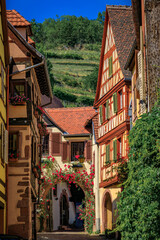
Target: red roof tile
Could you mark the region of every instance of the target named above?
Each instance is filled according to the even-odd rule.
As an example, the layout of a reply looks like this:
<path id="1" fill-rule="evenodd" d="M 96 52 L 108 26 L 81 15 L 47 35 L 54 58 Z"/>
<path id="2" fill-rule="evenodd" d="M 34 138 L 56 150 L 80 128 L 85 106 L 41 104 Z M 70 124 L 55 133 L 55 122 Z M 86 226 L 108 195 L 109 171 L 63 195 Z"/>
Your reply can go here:
<path id="1" fill-rule="evenodd" d="M 45 109 L 46 111 L 59 126 L 60 127 L 69 134 L 82 134 L 89 133 L 89 131 L 84 126 L 88 118 L 89 119 L 95 115 L 95 109 L 94 111 L 93 107 L 78 107 L 76 108 L 58 108 L 54 109 L 48 108 Z"/>
<path id="2" fill-rule="evenodd" d="M 28 43 L 34 47 L 35 47 L 35 43 L 29 36 L 28 38 Z"/>
<path id="3" fill-rule="evenodd" d="M 31 24 L 23 17 L 15 10 L 8 10 L 6 11 L 7 15 L 7 18 L 10 23 L 15 27 L 31 26 Z"/>
<path id="4" fill-rule="evenodd" d="M 132 13 L 132 9 L 131 7 L 123 6 L 109 6 L 108 4 L 107 8 L 109 16 L 109 20 L 110 20 L 114 36 L 115 43 L 121 68 L 123 73 L 126 78 L 129 77 L 131 77 L 131 72 L 127 70 L 124 68 L 129 54 L 135 40 L 135 31 L 134 26 Z"/>

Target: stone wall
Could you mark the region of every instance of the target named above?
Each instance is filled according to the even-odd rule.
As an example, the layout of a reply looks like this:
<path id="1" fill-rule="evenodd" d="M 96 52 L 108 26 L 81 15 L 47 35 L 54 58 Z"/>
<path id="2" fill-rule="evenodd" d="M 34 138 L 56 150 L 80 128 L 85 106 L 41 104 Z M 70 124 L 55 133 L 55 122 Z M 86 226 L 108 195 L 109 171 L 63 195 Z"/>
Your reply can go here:
<path id="1" fill-rule="evenodd" d="M 159 88 L 160 90 L 160 1 L 158 0 L 146 0 L 145 2 L 146 22 L 146 31 L 147 33 L 146 38 L 147 58 L 147 72 L 148 76 L 147 77 L 149 81 L 149 101 L 150 109 L 152 108 L 154 104 L 157 100 L 157 93 Z"/>

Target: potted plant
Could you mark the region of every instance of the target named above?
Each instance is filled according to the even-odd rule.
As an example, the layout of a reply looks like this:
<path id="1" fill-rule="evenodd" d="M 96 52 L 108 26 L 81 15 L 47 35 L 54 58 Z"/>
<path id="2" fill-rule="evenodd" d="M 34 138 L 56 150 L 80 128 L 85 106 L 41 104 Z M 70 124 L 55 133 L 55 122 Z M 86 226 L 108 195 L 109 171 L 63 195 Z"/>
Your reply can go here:
<path id="1" fill-rule="evenodd" d="M 85 161 L 85 157 L 82 155 L 80 155 L 78 159 L 80 163 L 83 163 Z"/>

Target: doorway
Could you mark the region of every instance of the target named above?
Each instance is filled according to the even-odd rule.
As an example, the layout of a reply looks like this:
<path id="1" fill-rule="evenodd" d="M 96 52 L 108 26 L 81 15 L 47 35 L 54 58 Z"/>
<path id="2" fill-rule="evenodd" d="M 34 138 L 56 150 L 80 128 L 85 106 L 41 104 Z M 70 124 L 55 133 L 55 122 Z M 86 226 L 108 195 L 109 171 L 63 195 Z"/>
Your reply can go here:
<path id="1" fill-rule="evenodd" d="M 111 198 L 109 193 L 106 193 L 105 199 L 104 210 L 104 228 L 107 229 L 112 230 L 112 203 Z"/>
<path id="2" fill-rule="evenodd" d="M 60 200 L 60 225 L 65 225 L 66 227 L 69 223 L 69 207 L 68 202 L 66 197 L 67 196 L 63 194 Z"/>
<path id="3" fill-rule="evenodd" d="M 4 208 L 0 207 L 0 234 L 4 234 Z"/>

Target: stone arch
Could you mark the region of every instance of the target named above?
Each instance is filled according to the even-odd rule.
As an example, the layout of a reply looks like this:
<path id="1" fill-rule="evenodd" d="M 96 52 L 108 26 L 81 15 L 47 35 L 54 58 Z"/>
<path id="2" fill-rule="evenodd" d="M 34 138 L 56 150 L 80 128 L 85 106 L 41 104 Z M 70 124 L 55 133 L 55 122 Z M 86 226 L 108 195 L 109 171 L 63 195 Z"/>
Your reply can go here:
<path id="1" fill-rule="evenodd" d="M 113 205 L 112 196 L 110 190 L 106 189 L 106 190 L 103 195 L 102 202 L 102 232 L 106 231 L 105 230 L 105 229 L 109 229 L 112 230 L 113 220 L 113 215 L 112 217 L 113 209 Z"/>

